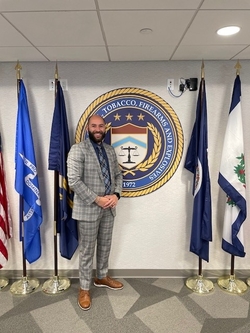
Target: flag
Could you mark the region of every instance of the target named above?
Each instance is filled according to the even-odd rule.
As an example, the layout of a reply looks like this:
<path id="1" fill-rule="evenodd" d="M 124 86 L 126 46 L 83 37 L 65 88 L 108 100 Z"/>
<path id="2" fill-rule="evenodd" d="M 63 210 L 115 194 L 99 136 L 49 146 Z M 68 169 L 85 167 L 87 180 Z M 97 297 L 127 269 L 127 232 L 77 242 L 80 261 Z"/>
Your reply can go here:
<path id="1" fill-rule="evenodd" d="M 70 149 L 70 142 L 69 137 L 67 117 L 64 97 L 60 82 L 61 81 L 57 81 L 57 91 L 51 131 L 49 155 L 49 170 L 53 170 L 59 172 L 59 190 L 58 188 L 59 195 L 57 199 L 57 231 L 60 235 L 60 250 L 61 256 L 67 259 L 71 259 L 78 245 L 78 239 L 77 224 L 76 220 L 72 219 L 73 193 L 68 186 L 67 169 L 67 156 Z"/>
<path id="2" fill-rule="evenodd" d="M 3 160 L 2 152 L 1 139 L 1 133 L 0 136 L 0 269 L 4 266 L 8 259 L 8 252 L 7 241 L 12 235 L 12 231 L 11 220 L 9 210 L 9 203 L 8 201 L 6 188 L 5 181 L 4 167 Z"/>
<path id="3" fill-rule="evenodd" d="M 19 208 L 20 212 L 20 241 L 23 233 L 24 253 L 24 257 L 31 263 L 38 259 L 41 255 L 40 226 L 42 222 L 42 211 L 40 197 L 39 185 L 33 141 L 32 132 L 30 123 L 29 110 L 27 101 L 26 90 L 23 82 L 21 79 L 19 85 L 17 121 L 16 126 L 15 166 L 15 189 L 19 194 L 22 201 Z"/>
<path id="4" fill-rule="evenodd" d="M 209 261 L 209 243 L 212 239 L 211 203 L 211 191 L 207 151 L 208 147 L 207 128 L 207 107 L 206 100 L 205 79 L 202 77 L 200 84 L 197 104 L 196 113 L 196 117 L 185 161 L 185 168 L 194 174 L 193 183 L 193 211 L 190 244 L 190 251 L 197 255 L 202 259 Z"/>
<path id="5" fill-rule="evenodd" d="M 220 168 L 218 180 L 219 185 L 226 194 L 226 199 L 223 230 L 222 241 L 222 246 L 223 250 L 231 254 L 231 255 L 245 257 L 243 223 L 245 220 L 247 215 L 246 206 L 246 195 L 245 172 L 244 152 L 243 131 L 241 109 L 241 82 L 238 74 L 235 79 L 230 109 L 228 119 L 223 148 Z"/>

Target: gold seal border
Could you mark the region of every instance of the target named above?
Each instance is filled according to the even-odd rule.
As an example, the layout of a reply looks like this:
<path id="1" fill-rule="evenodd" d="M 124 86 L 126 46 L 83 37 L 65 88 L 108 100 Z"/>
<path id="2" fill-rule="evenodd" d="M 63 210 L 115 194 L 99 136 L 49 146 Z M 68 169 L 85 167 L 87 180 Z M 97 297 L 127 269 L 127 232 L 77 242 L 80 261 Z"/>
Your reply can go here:
<path id="1" fill-rule="evenodd" d="M 163 109 L 167 110 L 171 117 L 173 121 L 174 125 L 176 129 L 176 136 L 177 148 L 176 157 L 171 167 L 167 173 L 158 181 L 154 184 L 142 190 L 136 191 L 122 191 L 122 197 L 133 197 L 142 196 L 150 193 L 156 190 L 165 184 L 173 175 L 176 171 L 179 165 L 182 156 L 184 143 L 183 132 L 179 119 L 175 112 L 169 104 L 164 100 L 156 94 L 144 89 L 129 87 L 131 88 L 125 88 L 115 89 L 108 92 L 100 96 L 96 99 L 90 104 L 82 115 L 77 125 L 75 137 L 75 142 L 78 143 L 82 140 L 85 130 L 86 130 L 87 120 L 91 115 L 95 114 L 96 108 L 100 109 L 100 105 L 112 98 L 124 95 L 124 97 L 128 96 L 132 94 L 145 97 L 150 99 L 160 104 Z"/>

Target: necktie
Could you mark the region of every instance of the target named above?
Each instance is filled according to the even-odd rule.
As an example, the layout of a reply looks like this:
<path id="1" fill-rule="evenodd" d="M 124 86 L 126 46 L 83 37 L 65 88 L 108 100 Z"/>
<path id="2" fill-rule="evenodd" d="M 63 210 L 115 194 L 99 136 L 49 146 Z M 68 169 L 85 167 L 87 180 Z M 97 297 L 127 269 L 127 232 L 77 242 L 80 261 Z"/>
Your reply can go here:
<path id="1" fill-rule="evenodd" d="M 110 194 L 111 188 L 110 178 L 109 173 L 108 166 L 103 154 L 102 147 L 100 146 L 98 146 L 99 157 L 101 170 L 103 175 L 105 186 L 105 194 Z"/>

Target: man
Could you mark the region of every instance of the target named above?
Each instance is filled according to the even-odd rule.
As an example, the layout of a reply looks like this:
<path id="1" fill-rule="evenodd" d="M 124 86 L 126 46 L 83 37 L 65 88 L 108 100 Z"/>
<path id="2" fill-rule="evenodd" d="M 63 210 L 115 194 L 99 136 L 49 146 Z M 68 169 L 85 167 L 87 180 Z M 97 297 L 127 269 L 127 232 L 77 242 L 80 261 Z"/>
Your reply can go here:
<path id="1" fill-rule="evenodd" d="M 115 290 L 119 290 L 123 288 L 123 284 L 113 279 L 108 276 L 108 260 L 110 252 L 114 218 L 116 214 L 116 208 L 122 189 L 122 173 L 118 163 L 116 154 L 113 147 L 103 142 L 106 132 L 104 119 L 98 115 L 93 115 L 89 118 L 87 126 L 89 138 L 79 143 L 72 146 L 69 152 L 67 161 L 68 173 L 68 182 L 70 187 L 74 192 L 74 200 L 72 217 L 78 221 L 78 227 L 80 239 L 79 246 L 79 271 L 80 289 L 78 299 L 78 305 L 84 310 L 89 310 L 91 306 L 91 299 L 89 291 L 92 278 L 93 259 L 96 242 L 97 244 L 97 253 L 96 270 L 97 276 L 94 281 L 95 287 L 105 287 Z"/>

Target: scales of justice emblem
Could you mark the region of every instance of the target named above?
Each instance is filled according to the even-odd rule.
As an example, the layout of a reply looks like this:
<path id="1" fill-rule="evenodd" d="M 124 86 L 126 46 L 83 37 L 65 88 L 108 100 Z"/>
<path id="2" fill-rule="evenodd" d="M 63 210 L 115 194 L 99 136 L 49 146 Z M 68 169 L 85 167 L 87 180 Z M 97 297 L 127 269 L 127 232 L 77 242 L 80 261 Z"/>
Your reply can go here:
<path id="1" fill-rule="evenodd" d="M 117 154 L 120 165 L 125 167 L 129 170 L 123 170 L 124 177 L 128 174 L 135 175 L 135 172 L 131 171 L 133 169 L 140 163 L 145 159 L 147 152 L 147 144 L 148 132 L 147 128 L 137 126 L 133 124 L 129 123 L 122 126 L 114 127 L 111 128 L 111 144 L 114 148 Z"/>
<path id="2" fill-rule="evenodd" d="M 149 91 L 138 88 L 122 88 L 110 91 L 102 95 L 92 102 L 82 115 L 78 123 L 76 131 L 75 141 L 80 142 L 88 136 L 87 131 L 87 122 L 90 115 L 97 114 L 103 117 L 106 123 L 106 131 L 105 142 L 113 146 L 116 152 L 119 164 L 123 174 L 123 187 L 122 196 L 127 197 L 135 197 L 148 194 L 156 190 L 165 184 L 174 174 L 177 169 L 181 159 L 183 150 L 183 134 L 181 125 L 176 114 L 167 102 L 157 95 Z"/>

